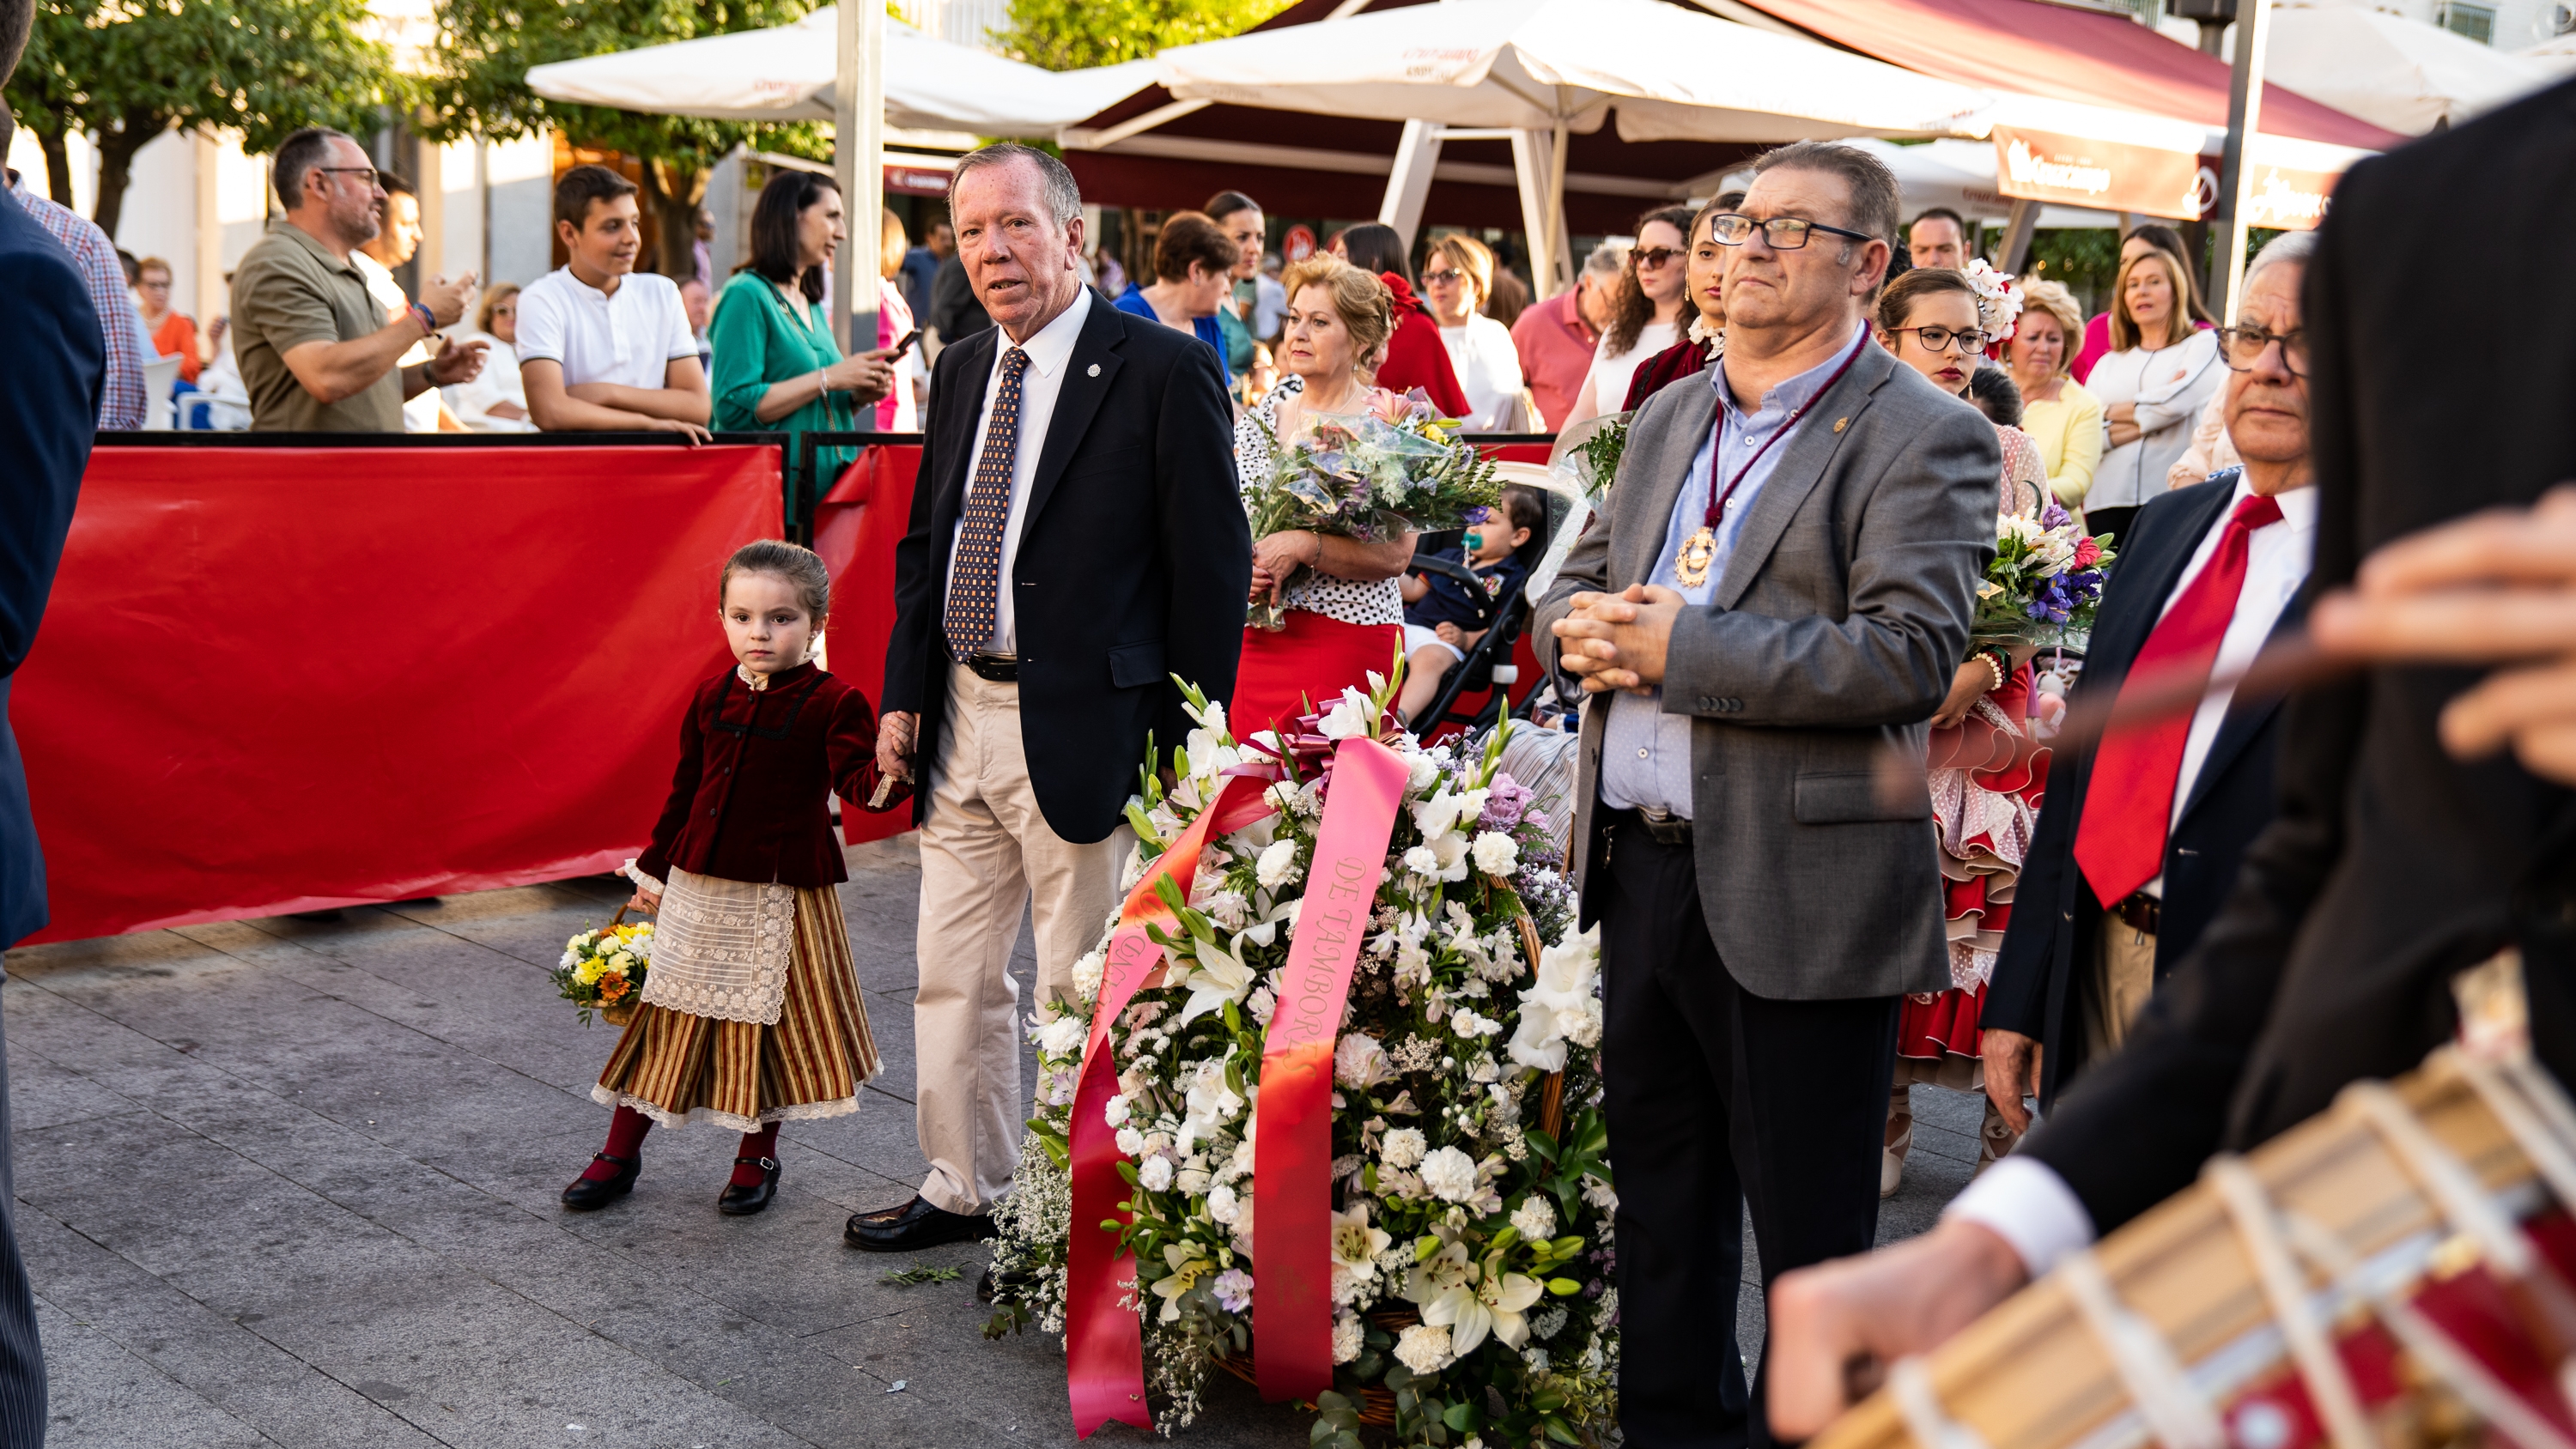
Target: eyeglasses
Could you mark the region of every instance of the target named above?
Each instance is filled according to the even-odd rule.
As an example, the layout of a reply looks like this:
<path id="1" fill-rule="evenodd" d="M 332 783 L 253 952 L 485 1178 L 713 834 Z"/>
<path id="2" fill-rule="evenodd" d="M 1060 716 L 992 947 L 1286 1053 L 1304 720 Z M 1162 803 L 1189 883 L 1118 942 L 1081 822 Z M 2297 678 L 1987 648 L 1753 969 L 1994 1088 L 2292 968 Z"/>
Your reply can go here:
<path id="1" fill-rule="evenodd" d="M 1793 250 L 1807 247 L 1812 232 L 1822 232 L 1856 241 L 1866 242 L 1874 239 L 1866 234 L 1793 217 L 1774 217 L 1760 220 L 1739 214 L 1721 214 L 1711 219 L 1712 238 L 1723 245 L 1740 246 L 1749 240 L 1756 227 L 1760 228 L 1769 246 L 1775 250 Z"/>
<path id="2" fill-rule="evenodd" d="M 2236 326 L 2218 330 L 2217 335 L 2221 345 L 2223 359 L 2231 370 L 2241 372 L 2253 370 L 2268 347 L 2277 342 L 2281 345 L 2285 364 L 2293 376 L 2304 377 L 2308 376 L 2308 356 L 2304 328 L 2295 328 L 2286 333 L 2275 333 L 2259 327 Z"/>
<path id="3" fill-rule="evenodd" d="M 1452 268 L 1436 271 L 1426 271 L 1420 275 L 1422 283 L 1427 286 L 1454 284 L 1464 279 L 1462 273 Z"/>
<path id="4" fill-rule="evenodd" d="M 1912 332 L 1927 352 L 1938 353 L 1949 350 L 1955 342 L 1965 354 L 1981 353 L 1994 338 L 1980 330 L 1955 330 L 1944 327 L 1928 326 L 1886 329 L 1893 333 Z"/>
<path id="5" fill-rule="evenodd" d="M 1631 254 L 1639 268 L 1659 268 L 1684 255 L 1683 249 L 1666 247 L 1634 249 Z"/>
<path id="6" fill-rule="evenodd" d="M 374 167 L 314 167 L 313 170 L 325 174 L 348 174 L 364 177 L 366 187 L 372 188 L 378 184 L 379 172 Z"/>

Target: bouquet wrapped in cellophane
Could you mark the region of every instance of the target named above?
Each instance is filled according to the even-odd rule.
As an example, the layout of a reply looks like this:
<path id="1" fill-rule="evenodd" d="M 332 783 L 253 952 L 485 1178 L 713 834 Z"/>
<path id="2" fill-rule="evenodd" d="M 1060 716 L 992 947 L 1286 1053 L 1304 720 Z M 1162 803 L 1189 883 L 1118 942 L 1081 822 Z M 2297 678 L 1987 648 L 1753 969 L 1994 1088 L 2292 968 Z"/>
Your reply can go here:
<path id="1" fill-rule="evenodd" d="M 1501 490 L 1492 463 L 1459 437 L 1460 422 L 1439 416 L 1422 389 L 1399 393 L 1373 389 L 1359 414 L 1310 414 L 1292 438 L 1273 437 L 1273 474 L 1245 498 L 1254 538 L 1295 528 L 1375 542 L 1413 531 L 1435 531 L 1463 526 L 1472 510 L 1496 504 Z M 1285 628 L 1284 607 L 1265 601 L 1250 606 L 1247 621 L 1269 631 Z"/>
<path id="2" fill-rule="evenodd" d="M 1980 586 L 1972 632 L 1980 643 L 2081 645 L 2089 636 L 2109 565 L 2115 557 L 2110 535 L 2088 536 L 2065 509 L 2052 500 L 2036 520 L 2009 514 L 1998 515 L 1997 551 Z"/>

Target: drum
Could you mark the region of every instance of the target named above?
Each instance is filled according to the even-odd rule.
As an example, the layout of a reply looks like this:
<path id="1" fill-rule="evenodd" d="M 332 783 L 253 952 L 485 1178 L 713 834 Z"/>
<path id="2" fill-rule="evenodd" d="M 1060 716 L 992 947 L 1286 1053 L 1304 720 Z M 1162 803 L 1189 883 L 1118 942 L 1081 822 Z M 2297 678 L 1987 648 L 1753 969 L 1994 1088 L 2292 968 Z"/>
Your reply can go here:
<path id="1" fill-rule="evenodd" d="M 1928 1357 L 1894 1364 L 1883 1387 L 1810 1443 L 1816 1449 L 2197 1449 L 2411 1449 L 2492 1437 L 2523 1449 L 2576 1449 L 2576 1292 L 2576 1228 L 2561 1205 L 2576 1201 L 2576 1108 L 2524 1052 L 2489 1057 L 2447 1046 L 2398 1083 L 2354 1083 L 2329 1111 L 2245 1156 L 2214 1159 L 2198 1183 L 2005 1301 Z"/>

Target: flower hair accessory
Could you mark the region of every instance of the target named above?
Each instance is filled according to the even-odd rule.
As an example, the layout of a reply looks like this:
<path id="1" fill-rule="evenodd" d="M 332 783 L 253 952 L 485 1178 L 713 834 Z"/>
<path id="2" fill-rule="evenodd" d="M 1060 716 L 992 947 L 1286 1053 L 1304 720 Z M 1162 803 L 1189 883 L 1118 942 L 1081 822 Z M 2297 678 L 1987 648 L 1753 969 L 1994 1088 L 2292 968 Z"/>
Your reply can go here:
<path id="1" fill-rule="evenodd" d="M 1982 258 L 1970 260 L 1962 271 L 1977 295 L 1983 328 L 1998 341 L 2008 340 L 2013 334 L 2017 319 L 2024 308 L 2023 294 L 2015 276 L 1998 272 Z"/>

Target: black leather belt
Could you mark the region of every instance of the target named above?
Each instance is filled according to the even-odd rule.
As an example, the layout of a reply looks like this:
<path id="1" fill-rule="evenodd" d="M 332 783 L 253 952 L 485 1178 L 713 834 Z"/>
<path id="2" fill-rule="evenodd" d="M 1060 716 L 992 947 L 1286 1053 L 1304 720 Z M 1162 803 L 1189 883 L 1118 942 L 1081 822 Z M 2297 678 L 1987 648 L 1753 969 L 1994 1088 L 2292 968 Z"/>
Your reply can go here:
<path id="1" fill-rule="evenodd" d="M 973 654 L 962 661 L 969 670 L 985 680 L 997 682 L 1015 682 L 1018 678 L 1018 662 L 1015 656 L 992 654 Z"/>
<path id="2" fill-rule="evenodd" d="M 1612 823 L 1632 824 L 1640 829 L 1650 838 L 1660 845 L 1686 847 L 1692 843 L 1692 824 L 1689 818 L 1674 815 L 1666 811 L 1624 808 L 1610 810 L 1609 817 Z"/>
<path id="3" fill-rule="evenodd" d="M 2109 911 L 2141 934 L 2152 937 L 2158 934 L 2160 924 L 2161 904 L 2160 898 L 2141 891 L 2133 893 L 2111 907 Z"/>

